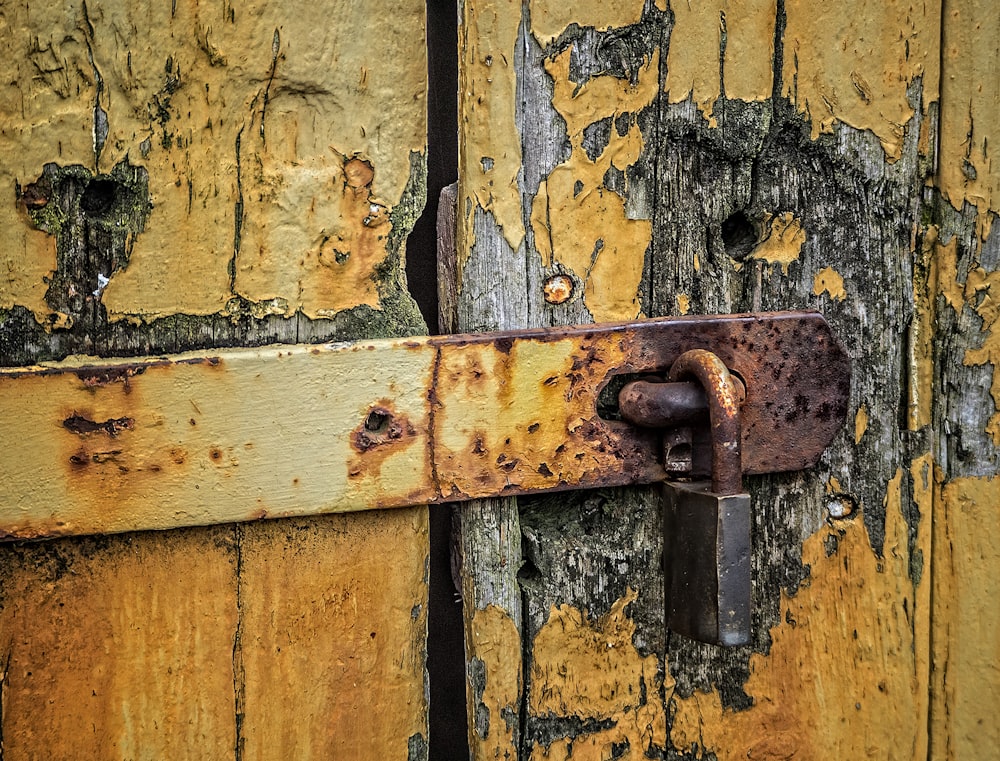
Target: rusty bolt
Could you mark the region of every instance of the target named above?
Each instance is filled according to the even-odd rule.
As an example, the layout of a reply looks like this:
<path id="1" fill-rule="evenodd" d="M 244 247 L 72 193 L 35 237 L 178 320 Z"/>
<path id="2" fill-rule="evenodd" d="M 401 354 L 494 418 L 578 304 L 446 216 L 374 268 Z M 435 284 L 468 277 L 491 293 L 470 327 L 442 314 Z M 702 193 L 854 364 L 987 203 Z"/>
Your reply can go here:
<path id="1" fill-rule="evenodd" d="M 30 183 L 24 189 L 22 195 L 22 199 L 27 209 L 34 210 L 43 208 L 49 203 L 48 188 L 43 187 L 36 183 Z"/>
<path id="2" fill-rule="evenodd" d="M 352 158 L 344 164 L 344 174 L 346 178 L 347 185 L 357 190 L 370 185 L 373 180 L 374 174 L 374 170 L 371 164 L 367 161 L 357 158 Z"/>
<path id="3" fill-rule="evenodd" d="M 543 287 L 546 302 L 557 305 L 564 303 L 569 300 L 572 295 L 573 289 L 573 282 L 571 278 L 565 275 L 555 275 L 546 280 Z"/>

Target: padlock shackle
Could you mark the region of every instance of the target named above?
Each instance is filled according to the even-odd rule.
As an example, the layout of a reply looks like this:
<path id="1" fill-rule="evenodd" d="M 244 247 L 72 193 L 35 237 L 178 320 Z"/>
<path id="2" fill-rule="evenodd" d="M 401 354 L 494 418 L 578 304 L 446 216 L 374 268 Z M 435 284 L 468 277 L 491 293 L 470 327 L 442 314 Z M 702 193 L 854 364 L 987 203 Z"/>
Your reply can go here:
<path id="1" fill-rule="evenodd" d="M 737 384 L 737 379 L 732 376 L 724 362 L 713 352 L 703 349 L 694 349 L 681 354 L 671 366 L 667 381 L 675 382 L 691 376 L 703 386 L 708 401 L 712 440 L 712 491 L 723 496 L 742 493 L 742 458 L 741 454 L 742 430 L 740 407 L 743 397 Z"/>

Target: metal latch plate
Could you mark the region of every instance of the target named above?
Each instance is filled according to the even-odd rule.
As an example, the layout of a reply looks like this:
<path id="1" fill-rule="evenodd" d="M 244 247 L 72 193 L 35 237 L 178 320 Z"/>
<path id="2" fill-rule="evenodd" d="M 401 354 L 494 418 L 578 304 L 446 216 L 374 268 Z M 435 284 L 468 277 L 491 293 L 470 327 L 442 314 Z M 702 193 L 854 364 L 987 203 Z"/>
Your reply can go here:
<path id="1" fill-rule="evenodd" d="M 847 412 L 849 361 L 821 315 L 809 311 L 733 316 L 662 318 L 615 324 L 311 346 L 284 346 L 136 360 L 77 358 L 59 363 L 0 371 L 0 420 L 8 445 L 0 451 L 0 479 L 6 491 L 0 506 L 0 537 L 26 538 L 164 528 L 463 500 L 486 496 L 659 481 L 664 477 L 660 434 L 599 417 L 597 396 L 613 375 L 664 372 L 678 355 L 692 348 L 710 348 L 739 376 L 752 379 L 743 408 L 743 464 L 746 474 L 792 470 L 811 466 L 838 431 Z"/>

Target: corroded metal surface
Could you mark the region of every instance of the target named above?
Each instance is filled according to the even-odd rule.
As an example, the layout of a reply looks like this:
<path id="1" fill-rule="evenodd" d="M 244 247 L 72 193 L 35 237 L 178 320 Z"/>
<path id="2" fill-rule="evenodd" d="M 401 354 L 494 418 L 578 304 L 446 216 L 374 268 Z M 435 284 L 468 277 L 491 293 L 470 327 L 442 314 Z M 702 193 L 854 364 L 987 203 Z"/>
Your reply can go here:
<path id="1" fill-rule="evenodd" d="M 695 376 L 705 390 L 709 407 L 712 447 L 712 491 L 718 494 L 735 494 L 742 491 L 741 422 L 740 399 L 736 389 L 737 383 L 718 356 L 704 349 L 692 349 L 683 354 L 672 364 L 668 377 L 668 381 L 675 382 L 687 376 Z"/>
<path id="2" fill-rule="evenodd" d="M 184 356 L 133 361 L 86 360 L 0 372 L 0 421 L 8 438 L 23 445 L 0 452 L 0 477 L 8 493 L 0 508 L 0 532 L 9 539 L 161 528 L 463 500 L 493 495 L 652 482 L 664 477 L 659 433 L 598 416 L 598 396 L 613 376 L 665 372 L 679 355 L 694 348 L 710 349 L 748 383 L 743 409 L 743 470 L 749 474 L 799 469 L 813 464 L 844 422 L 850 380 L 848 359 L 821 316 L 811 312 L 698 318 L 669 318 L 567 328 L 221 352 L 211 357 Z"/>

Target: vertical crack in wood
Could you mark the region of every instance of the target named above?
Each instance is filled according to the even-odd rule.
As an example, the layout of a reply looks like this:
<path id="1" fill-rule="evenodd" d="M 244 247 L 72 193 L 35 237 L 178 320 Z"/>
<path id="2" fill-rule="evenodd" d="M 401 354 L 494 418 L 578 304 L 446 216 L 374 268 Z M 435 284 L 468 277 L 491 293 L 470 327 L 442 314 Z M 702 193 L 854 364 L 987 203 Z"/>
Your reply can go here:
<path id="1" fill-rule="evenodd" d="M 233 638 L 232 662 L 233 672 L 235 723 L 234 754 L 234 761 L 243 761 L 245 738 L 243 728 L 246 705 L 246 683 L 243 650 L 243 632 L 244 616 L 242 596 L 243 572 L 243 560 L 242 547 L 244 528 L 240 523 L 233 527 L 234 537 L 236 569 L 235 586 L 236 626 Z"/>

